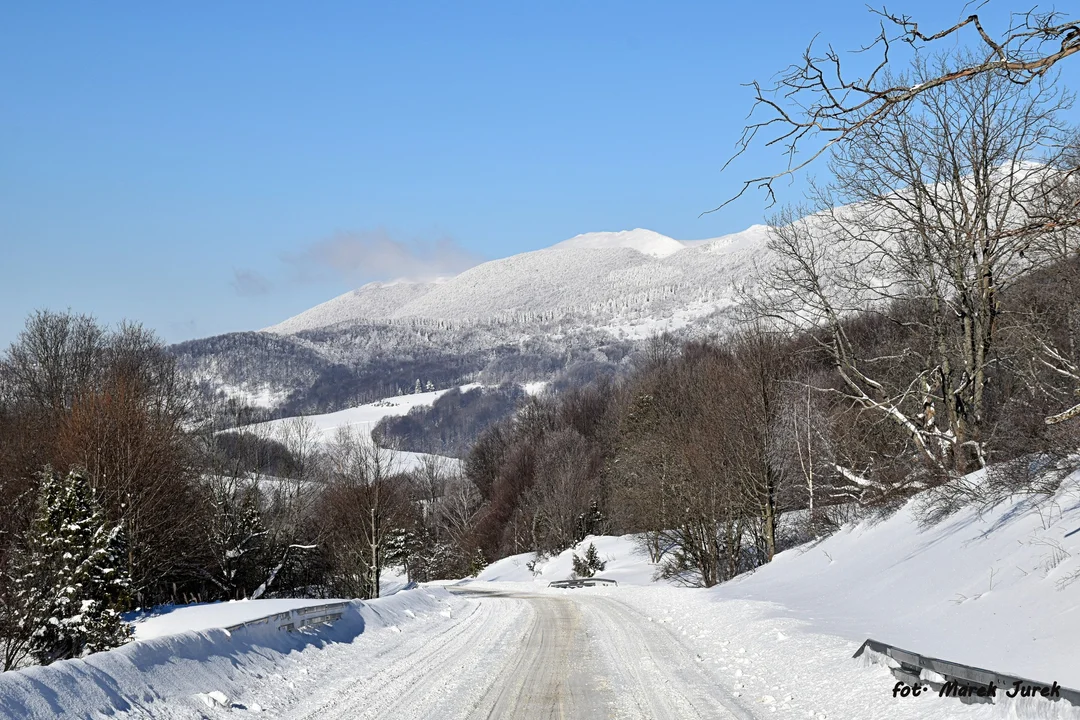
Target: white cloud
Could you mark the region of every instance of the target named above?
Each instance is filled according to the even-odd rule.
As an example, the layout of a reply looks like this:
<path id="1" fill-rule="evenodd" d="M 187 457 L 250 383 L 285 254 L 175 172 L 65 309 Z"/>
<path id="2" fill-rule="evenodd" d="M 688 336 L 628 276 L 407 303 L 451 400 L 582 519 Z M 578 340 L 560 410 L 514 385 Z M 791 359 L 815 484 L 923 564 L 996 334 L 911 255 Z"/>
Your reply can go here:
<path id="1" fill-rule="evenodd" d="M 394 237 L 383 228 L 369 231 L 341 233 L 314 243 L 299 253 L 282 255 L 282 261 L 289 266 L 295 278 L 305 282 L 325 280 L 329 277 L 341 278 L 354 284 L 375 280 L 409 279 L 420 280 L 457 274 L 484 260 L 447 236 L 432 241 L 420 239 L 403 240 Z"/>

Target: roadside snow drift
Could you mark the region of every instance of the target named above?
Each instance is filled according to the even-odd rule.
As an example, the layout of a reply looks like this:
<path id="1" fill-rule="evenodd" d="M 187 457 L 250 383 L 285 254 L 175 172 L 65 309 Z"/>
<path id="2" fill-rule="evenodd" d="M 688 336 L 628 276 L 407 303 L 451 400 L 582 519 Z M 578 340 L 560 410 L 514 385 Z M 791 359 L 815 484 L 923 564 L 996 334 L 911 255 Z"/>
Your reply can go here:
<path id="1" fill-rule="evenodd" d="M 589 545 L 594 544 L 600 558 L 605 564 L 604 570 L 596 572 L 596 576 L 611 579 L 625 585 L 651 585 L 657 567 L 649 562 L 647 555 L 640 549 L 633 534 L 619 537 L 605 536 L 589 536 L 573 547 L 554 557 L 534 562 L 536 556 L 532 553 L 525 553 L 504 558 L 484 568 L 477 576 L 477 581 L 514 582 L 531 582 L 546 586 L 551 581 L 568 579 L 573 571 L 573 560 L 575 553 L 583 557 Z M 532 562 L 533 569 L 527 567 Z"/>
<path id="2" fill-rule="evenodd" d="M 814 631 L 838 635 L 859 644 L 868 637 L 925 655 L 1080 689 L 1080 533 L 1072 532 L 1080 528 L 1080 473 L 1072 474 L 1053 497 L 1020 497 L 981 513 L 968 508 L 923 531 L 917 520 L 918 497 L 888 519 L 852 525 L 820 542 L 780 553 L 770 564 L 710 592 L 715 599 L 742 598 L 776 603 L 773 615 L 803 619 Z"/>
<path id="3" fill-rule="evenodd" d="M 245 627 L 232 632 L 218 628 L 193 631 L 132 642 L 120 648 L 79 659 L 0 674 L 0 717 L 32 720 L 39 718 L 110 716 L 130 711 L 141 716 L 168 717 L 198 717 L 211 707 L 250 711 L 271 710 L 264 696 L 251 700 L 255 688 L 262 687 L 272 697 L 273 684 L 294 685 L 281 675 L 292 659 L 365 637 L 375 644 L 393 642 L 400 625 L 419 622 L 439 622 L 462 603 L 440 588 L 400 592 L 390 597 L 366 602 L 350 601 L 341 618 L 332 624 L 289 633 L 266 625 Z M 209 613 L 221 612 L 216 606 L 202 606 Z M 307 604 L 321 604 L 328 601 L 311 601 Z"/>
<path id="4" fill-rule="evenodd" d="M 963 705 L 955 700 L 920 702 L 890 696 L 895 680 L 883 666 L 869 666 L 851 657 L 867 637 L 925 655 L 1080 690 L 1080 473 L 1073 473 L 1053 496 L 1018 496 L 987 510 L 966 509 L 929 528 L 919 525 L 918 497 L 888 518 L 850 524 L 828 538 L 780 553 L 770 564 L 714 588 L 692 590 L 649 581 L 655 568 L 635 550 L 632 538 L 589 538 L 575 548 L 579 555 L 593 541 L 608 567 L 597 575 L 618 579 L 620 587 L 556 591 L 599 594 L 619 599 L 653 621 L 668 626 L 705 663 L 717 667 L 731 692 L 755 697 L 778 716 L 846 718 L 996 717 L 1016 711 L 1023 717 L 1080 716 L 1080 711 L 1040 700 L 1025 702 L 1026 709 Z M 528 569 L 532 554 L 509 557 L 489 566 L 476 578 L 494 589 L 502 583 L 527 583 L 535 587 L 571 574 L 573 550 Z"/>

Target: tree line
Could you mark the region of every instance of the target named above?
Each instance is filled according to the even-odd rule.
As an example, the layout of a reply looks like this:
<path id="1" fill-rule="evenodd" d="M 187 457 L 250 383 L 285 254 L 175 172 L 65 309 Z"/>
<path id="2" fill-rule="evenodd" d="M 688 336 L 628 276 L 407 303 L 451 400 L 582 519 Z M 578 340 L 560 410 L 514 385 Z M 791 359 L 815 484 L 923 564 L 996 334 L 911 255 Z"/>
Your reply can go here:
<path id="1" fill-rule="evenodd" d="M 302 418 L 237 428 L 244 410 L 206 395 L 178 368 L 175 356 L 149 331 L 132 323 L 109 329 L 85 315 L 39 311 L 29 317 L 24 331 L 0 358 L 0 495 L 6 502 L 0 517 L 0 641 L 6 670 L 30 661 L 49 662 L 112 646 L 128 639 L 120 613 L 163 604 L 277 596 L 372 597 L 379 595 L 381 571 L 388 565 L 405 566 L 413 579 L 468 573 L 473 558 L 454 544 L 477 499 L 469 488 L 456 480 L 452 461 L 429 456 L 415 468 L 406 467 L 399 454 L 347 429 L 330 438 L 319 438 L 312 423 Z"/>

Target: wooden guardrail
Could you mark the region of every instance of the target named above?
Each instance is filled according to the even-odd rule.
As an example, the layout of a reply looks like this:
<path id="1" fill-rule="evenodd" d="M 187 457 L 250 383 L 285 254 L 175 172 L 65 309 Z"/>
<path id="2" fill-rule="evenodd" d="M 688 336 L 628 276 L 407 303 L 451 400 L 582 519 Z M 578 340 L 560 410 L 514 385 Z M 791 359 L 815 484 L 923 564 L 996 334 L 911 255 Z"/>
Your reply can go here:
<path id="1" fill-rule="evenodd" d="M 872 639 L 867 639 L 853 657 L 857 658 L 869 651 L 873 660 L 875 654 L 892 659 L 897 665 L 891 669 L 895 678 L 911 685 L 918 684 L 930 686 L 941 695 L 972 701 L 992 702 L 994 698 L 1003 697 L 1017 687 L 1032 689 L 1032 694 L 1039 694 L 1050 700 L 1067 702 L 1080 708 L 1080 691 L 1062 687 L 1055 682 L 1041 682 L 931 657 L 892 646 Z M 1047 688 L 1047 693 L 1040 693 L 1041 688 Z M 990 693 L 988 688 L 995 688 L 995 692 Z"/>
<path id="2" fill-rule="evenodd" d="M 327 604 L 297 608 L 263 617 L 226 627 L 227 631 L 233 632 L 242 628 L 263 625 L 274 627 L 279 630 L 292 631 L 303 627 L 332 622 L 340 619 L 349 603 L 345 602 Z"/>

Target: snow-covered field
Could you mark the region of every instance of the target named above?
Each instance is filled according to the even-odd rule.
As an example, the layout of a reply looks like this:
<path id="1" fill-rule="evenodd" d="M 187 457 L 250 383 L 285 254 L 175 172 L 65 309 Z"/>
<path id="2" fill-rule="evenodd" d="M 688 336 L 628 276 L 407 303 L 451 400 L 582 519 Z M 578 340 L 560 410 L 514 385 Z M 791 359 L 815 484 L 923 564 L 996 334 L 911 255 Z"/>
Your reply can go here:
<path id="1" fill-rule="evenodd" d="M 450 389 L 444 389 L 385 398 L 378 401 L 331 413 L 275 420 L 244 427 L 245 430 L 264 433 L 269 437 L 284 441 L 288 444 L 302 432 L 305 441 L 316 444 L 326 444 L 332 441 L 340 428 L 346 428 L 360 437 L 368 438 L 380 420 L 386 417 L 406 415 L 412 408 L 431 405 Z M 392 472 L 408 472 L 422 465 L 428 454 L 405 451 L 394 451 L 392 459 L 393 465 Z M 458 459 L 435 456 L 448 467 L 456 467 L 461 464 Z M 474 383 L 461 386 L 460 391 L 466 392 L 480 385 Z M 302 423 L 304 427 L 300 429 L 297 423 Z"/>
<path id="2" fill-rule="evenodd" d="M 303 420 L 310 426 L 317 439 L 321 442 L 329 442 L 340 427 L 345 427 L 369 435 L 372 429 L 385 417 L 406 415 L 414 407 L 429 406 L 442 395 L 449 391 L 447 389 L 389 397 L 370 403 L 327 414 L 303 416 Z M 289 424 L 295 422 L 296 418 L 287 418 L 254 425 L 252 429 L 263 429 L 278 437 L 287 433 Z M 465 392 L 479 386 L 477 383 L 461 386 L 461 391 Z"/>

